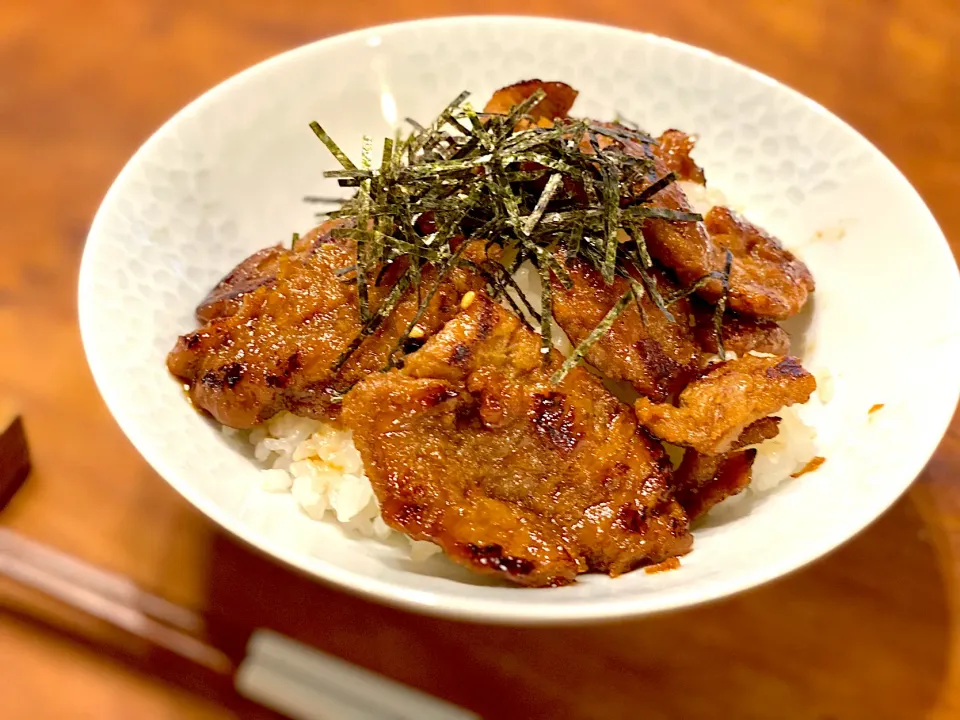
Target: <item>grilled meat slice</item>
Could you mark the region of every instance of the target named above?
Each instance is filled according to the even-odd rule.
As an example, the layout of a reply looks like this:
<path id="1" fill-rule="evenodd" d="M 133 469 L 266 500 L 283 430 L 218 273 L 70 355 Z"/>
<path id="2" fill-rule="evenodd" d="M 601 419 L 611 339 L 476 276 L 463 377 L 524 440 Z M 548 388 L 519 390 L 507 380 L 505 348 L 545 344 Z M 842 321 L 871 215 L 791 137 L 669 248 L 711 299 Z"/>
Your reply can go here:
<path id="1" fill-rule="evenodd" d="M 713 320 L 714 309 L 699 299 L 679 298 L 669 306 L 673 320 L 669 320 L 645 293 L 641 298 L 642 317 L 634 302 L 627 306 L 607 333 L 592 346 L 585 356 L 587 361 L 611 379 L 630 383 L 638 393 L 659 403 L 673 397 L 696 375 L 705 362 L 705 354 L 717 354 L 718 346 Z M 610 286 L 593 267 L 578 258 L 565 261 L 572 286 L 567 290 L 554 275 L 551 282 L 554 318 L 575 346 L 586 338 L 628 288 L 627 280 L 618 276 Z M 781 355 L 789 352 L 789 335 L 774 322 L 744 317 L 734 313 L 726 313 L 721 321 L 724 349 L 743 355 L 751 351 Z M 668 297 L 679 289 L 660 268 L 653 268 L 650 273 L 661 296 Z"/>
<path id="2" fill-rule="evenodd" d="M 266 284 L 272 284 L 275 280 L 281 257 L 289 255 L 290 250 L 279 245 L 261 249 L 241 262 L 217 284 L 196 308 L 196 317 L 199 322 L 203 323 L 234 314 L 239 308 L 243 296 Z"/>
<path id="3" fill-rule="evenodd" d="M 726 312 L 722 319 L 722 339 L 725 350 L 741 356 L 753 352 L 783 356 L 789 354 L 790 346 L 790 338 L 787 332 L 774 321 L 748 317 L 732 312 Z M 694 338 L 701 349 L 708 354 L 715 354 L 720 352 L 713 322 L 715 308 L 698 299 L 694 299 L 692 304 L 694 319 Z"/>
<path id="4" fill-rule="evenodd" d="M 725 207 L 713 207 L 705 217 L 705 226 L 712 243 L 723 250 L 729 249 L 734 257 L 730 280 L 730 305 L 732 309 L 761 318 L 784 319 L 800 311 L 815 288 L 813 277 L 804 263 L 783 247 L 777 239 Z"/>
<path id="5" fill-rule="evenodd" d="M 640 423 L 656 436 L 670 443 L 693 448 L 706 455 L 727 453 L 746 427 L 783 407 L 807 401 L 816 387 L 816 381 L 794 357 L 761 357 L 747 355 L 741 358 L 711 365 L 680 393 L 677 406 L 654 403 L 642 397 L 635 402 L 635 410 Z"/>
<path id="6" fill-rule="evenodd" d="M 229 427 L 250 428 L 282 410 L 317 419 L 333 419 L 339 415 L 341 395 L 366 374 L 381 370 L 417 309 L 420 301 L 412 288 L 375 332 L 365 339 L 339 370 L 333 366 L 361 331 L 356 286 L 337 272 L 355 264 L 356 247 L 349 241 L 317 242 L 308 253 L 286 252 L 278 256 L 274 276 L 235 299 L 237 303 L 231 312 L 180 338 L 167 360 L 169 370 L 188 385 L 189 394 L 195 405 Z M 461 294 L 484 286 L 483 280 L 459 267 L 442 282 L 419 323 L 424 338 L 435 332 L 457 312 Z M 383 286 L 370 288 L 370 306 L 373 313 L 389 292 L 392 278 L 386 276 Z M 421 283 L 428 288 L 434 271 L 427 267 Z"/>
<path id="7" fill-rule="evenodd" d="M 667 171 L 674 172 L 678 180 L 694 182 L 702 185 L 706 184 L 704 172 L 702 168 L 697 165 L 690 155 L 696 142 L 693 137 L 679 130 L 671 129 L 663 133 L 658 140 L 659 146 L 655 152 L 662 160 Z"/>
<path id="8" fill-rule="evenodd" d="M 330 242 L 332 230 L 345 224 L 344 220 L 332 218 L 299 238 L 291 249 L 278 245 L 260 250 L 241 262 L 216 285 L 196 309 L 197 320 L 202 324 L 231 315 L 238 310 L 244 296 L 260 287 L 274 285 L 282 257 L 305 257 L 321 243 Z"/>
<path id="9" fill-rule="evenodd" d="M 770 235 L 724 208 L 713 208 L 703 222 L 648 219 L 643 223 L 642 232 L 651 255 L 676 273 L 681 284 L 689 286 L 711 273 L 720 273 L 725 269 L 727 248 L 733 255 L 730 279 L 729 308 L 748 316 L 781 320 L 799 312 L 814 289 L 813 279 L 805 265 Z M 654 175 L 658 178 L 665 176 L 678 165 L 678 149 L 674 139 L 653 147 Z M 690 211 L 690 206 L 680 187 L 673 182 L 655 194 L 650 201 L 653 206 L 676 211 Z M 716 303 L 723 291 L 720 279 L 705 283 L 698 293 L 711 303 Z M 616 141 L 628 155 L 647 159 L 649 152 L 638 142 L 624 139 Z M 627 190 L 624 202 L 645 189 L 645 182 Z"/>
<path id="10" fill-rule="evenodd" d="M 763 417 L 747 427 L 725 455 L 705 455 L 692 448 L 686 448 L 681 462 L 675 473 L 676 497 L 692 522 L 705 514 L 714 506 L 726 498 L 739 493 L 749 485 L 752 467 L 757 451 L 753 448 L 742 450 L 747 447 L 777 436 L 780 419 L 775 417 Z"/>
<path id="11" fill-rule="evenodd" d="M 690 325 L 690 303 L 685 299 L 678 300 L 670 309 L 674 319 L 670 321 L 644 292 L 640 302 L 643 318 L 634 302 L 627 306 L 607 333 L 592 346 L 586 355 L 586 360 L 609 378 L 630 383 L 640 394 L 661 402 L 675 395 L 698 372 L 700 351 L 694 340 L 694 332 Z M 619 276 L 608 286 L 599 272 L 580 259 L 571 259 L 566 264 L 572 287 L 567 289 L 554 277 L 551 282 L 554 318 L 575 346 L 583 341 L 603 319 L 629 287 L 625 279 Z M 657 287 L 662 295 L 668 295 L 677 289 L 662 273 L 653 273 Z"/>
<path id="12" fill-rule="evenodd" d="M 496 91 L 484 107 L 484 113 L 508 114 L 514 106 L 520 104 L 541 88 L 546 94 L 544 99 L 534 106 L 529 113 L 534 122 L 544 127 L 551 127 L 555 118 L 565 118 L 576 99 L 578 92 L 564 82 L 547 82 L 537 79 L 533 79 L 507 86 Z"/>
<path id="13" fill-rule="evenodd" d="M 692 545 L 684 512 L 670 496 L 669 465 L 662 450 L 638 427 L 630 409 L 607 392 L 596 378 L 577 367 L 558 385 L 549 380 L 563 359 L 555 350 L 544 360 L 538 336 L 522 325 L 518 318 L 482 294 L 407 360 L 403 369 L 370 375 L 345 397 L 342 420 L 353 433 L 386 523 L 416 539 L 435 541 L 456 561 L 481 572 L 501 574 L 515 582 L 531 586 L 562 585 L 591 569 L 614 575 L 687 552 Z"/>

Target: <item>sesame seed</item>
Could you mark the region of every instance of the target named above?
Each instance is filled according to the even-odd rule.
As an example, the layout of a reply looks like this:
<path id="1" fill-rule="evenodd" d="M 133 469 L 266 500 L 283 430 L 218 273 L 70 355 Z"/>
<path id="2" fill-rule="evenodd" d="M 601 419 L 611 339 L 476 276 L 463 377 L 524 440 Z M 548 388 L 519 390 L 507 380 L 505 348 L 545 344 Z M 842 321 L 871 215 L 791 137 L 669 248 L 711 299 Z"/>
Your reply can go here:
<path id="1" fill-rule="evenodd" d="M 420 325 L 416 325 L 410 330 L 409 337 L 412 339 L 417 339 L 422 338 L 425 334 L 424 329 Z"/>
<path id="2" fill-rule="evenodd" d="M 463 310 L 466 310 L 473 302 L 476 297 L 476 293 L 471 290 L 464 294 L 461 300 L 460 305 Z"/>

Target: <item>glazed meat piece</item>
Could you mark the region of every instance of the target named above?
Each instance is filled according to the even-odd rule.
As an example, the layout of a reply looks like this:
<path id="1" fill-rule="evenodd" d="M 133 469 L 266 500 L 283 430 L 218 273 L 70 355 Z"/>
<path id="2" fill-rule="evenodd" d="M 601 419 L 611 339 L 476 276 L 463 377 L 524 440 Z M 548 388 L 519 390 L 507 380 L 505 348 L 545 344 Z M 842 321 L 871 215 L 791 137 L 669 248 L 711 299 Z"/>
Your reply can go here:
<path id="1" fill-rule="evenodd" d="M 780 419 L 775 417 L 764 417 L 749 425 L 731 447 L 728 453 L 720 455 L 705 455 L 690 447 L 685 450 L 681 463 L 675 472 L 676 498 L 687 513 L 692 522 L 708 512 L 711 508 L 726 498 L 739 493 L 749 485 L 752 467 L 757 452 L 755 448 L 741 449 L 750 445 L 758 444 L 777 435 Z"/>
<path id="2" fill-rule="evenodd" d="M 674 397 L 700 369 L 704 361 L 703 353 L 713 355 L 719 351 L 713 321 L 714 309 L 700 300 L 679 299 L 669 307 L 673 320 L 668 319 L 646 294 L 641 299 L 643 319 L 634 302 L 627 306 L 607 333 L 592 346 L 585 356 L 586 360 L 610 379 L 627 382 L 640 394 L 658 403 Z M 582 342 L 599 323 L 627 289 L 627 281 L 619 276 L 608 286 L 595 269 L 580 259 L 571 259 L 565 263 L 573 287 L 566 289 L 554 275 L 551 282 L 554 318 L 574 345 Z M 780 355 L 788 354 L 790 342 L 787 333 L 774 322 L 741 317 L 734 313 L 725 313 L 722 322 L 724 349 L 742 355 L 752 351 Z M 662 297 L 676 292 L 677 288 L 662 270 L 653 267 L 651 274 Z"/>
<path id="3" fill-rule="evenodd" d="M 628 382 L 641 394 L 661 402 L 675 395 L 699 369 L 699 349 L 695 342 L 689 321 L 690 307 L 686 298 L 671 305 L 672 323 L 655 305 L 646 293 L 641 299 L 644 319 L 633 302 L 622 312 L 608 332 L 593 345 L 586 355 L 586 360 L 609 378 Z M 566 290 L 556 277 L 552 278 L 553 311 L 555 320 L 575 345 L 584 340 L 628 289 L 627 280 L 618 276 L 610 286 L 606 284 L 599 272 L 582 260 L 575 259 L 565 262 L 573 286 Z M 668 294 L 676 289 L 662 273 L 653 273 L 660 294 Z"/>
<path id="4" fill-rule="evenodd" d="M 312 251 L 318 244 L 330 241 L 330 234 L 334 228 L 342 226 L 346 223 L 339 219 L 331 219 L 299 238 L 292 249 L 279 245 L 263 249 L 255 253 L 240 263 L 218 283 L 196 309 L 197 320 L 202 323 L 231 315 L 238 310 L 243 297 L 260 287 L 274 284 L 282 258 L 295 256 L 304 257 Z"/>
<path id="5" fill-rule="evenodd" d="M 783 356 L 789 354 L 790 346 L 790 338 L 787 332 L 774 321 L 743 316 L 737 313 L 727 312 L 722 319 L 722 337 L 724 348 L 727 352 L 733 352 L 740 356 L 753 352 Z M 714 308 L 699 300 L 693 300 L 693 310 L 695 326 L 694 335 L 696 342 L 703 351 L 710 354 L 715 354 L 719 351 L 716 333 L 713 323 Z"/>
<path id="6" fill-rule="evenodd" d="M 599 381 L 581 368 L 575 368 L 557 385 L 549 380 L 563 359 L 555 350 L 543 361 L 538 337 L 515 316 L 482 294 L 407 360 L 403 369 L 369 375 L 345 397 L 342 420 L 353 433 L 386 523 L 414 538 L 436 542 L 456 561 L 481 572 L 501 574 L 515 582 L 531 586 L 563 585 L 590 569 L 615 575 L 686 552 L 692 547 L 685 514 L 670 495 L 669 466 L 662 450 L 638 427 L 630 409 L 607 392 Z"/>
<path id="7" fill-rule="evenodd" d="M 705 223 L 655 219 L 644 221 L 642 232 L 651 255 L 676 273 L 681 285 L 688 286 L 711 273 L 720 273 L 725 269 L 727 248 L 733 255 L 730 279 L 729 306 L 732 310 L 749 316 L 779 320 L 792 316 L 801 310 L 814 286 L 812 277 L 805 265 L 775 239 L 757 227 L 735 216 L 727 208 L 713 208 L 705 219 Z M 677 211 L 689 211 L 690 207 L 680 187 L 674 182 L 656 193 L 650 201 L 654 206 Z M 677 163 L 676 151 L 670 142 L 666 145 L 658 145 L 653 148 L 655 176 L 663 178 Z M 723 290 L 719 279 L 705 284 L 698 293 L 711 303 L 718 302 Z M 618 141 L 626 153 L 636 157 L 647 157 L 647 153 L 637 141 Z M 642 184 L 629 191 L 636 194 L 645 188 Z"/>
<path id="8" fill-rule="evenodd" d="M 731 285 L 730 304 L 731 308 L 756 316 L 777 319 L 784 319 L 800 311 L 815 288 L 813 278 L 807 267 L 774 238 L 761 229 L 724 207 L 713 207 L 705 217 L 705 225 L 712 242 L 724 250 L 729 249 L 735 257 L 730 281 Z"/>
<path id="9" fill-rule="evenodd" d="M 514 106 L 521 103 L 540 89 L 544 90 L 546 97 L 531 109 L 530 115 L 537 124 L 546 127 L 551 126 L 555 118 L 565 118 L 579 93 L 564 82 L 546 82 L 536 79 L 514 84 L 497 90 L 483 108 L 485 113 L 508 114 Z"/>
<path id="10" fill-rule="evenodd" d="M 290 250 L 278 245 L 258 251 L 240 263 L 213 288 L 196 309 L 196 319 L 202 323 L 231 315 L 239 308 L 243 296 L 266 284 L 270 284 L 274 282 L 281 258 L 290 254 Z"/>
<path id="11" fill-rule="evenodd" d="M 340 395 L 368 373 L 381 370 L 420 304 L 411 289 L 381 325 L 356 350 L 338 371 L 333 366 L 361 330 L 355 285 L 336 272 L 355 263 L 355 247 L 349 241 L 317 243 L 309 254 L 285 253 L 278 258 L 275 275 L 254 290 L 243 294 L 232 313 L 218 318 L 179 339 L 167 362 L 170 372 L 186 383 L 193 403 L 227 426 L 246 429 L 266 420 L 282 410 L 317 419 L 331 419 L 338 416 Z M 460 296 L 466 291 L 484 286 L 483 280 L 459 268 L 442 283 L 419 324 L 426 338 L 457 312 Z M 373 312 L 389 292 L 389 277 L 383 287 L 370 287 L 370 307 Z M 423 284 L 431 282 L 432 270 L 425 270 Z"/>
<path id="12" fill-rule="evenodd" d="M 697 165 L 690 155 L 695 145 L 695 139 L 691 136 L 678 130 L 672 129 L 663 133 L 658 139 L 658 148 L 654 151 L 662 160 L 666 170 L 675 173 L 678 180 L 694 182 L 702 185 L 706 184 L 704 172 L 702 168 Z"/>
<path id="13" fill-rule="evenodd" d="M 638 398 L 635 408 L 639 422 L 656 436 L 670 443 L 693 448 L 707 456 L 728 452 L 745 428 L 761 418 L 789 405 L 806 402 L 816 387 L 816 382 L 795 357 L 761 357 L 747 355 L 741 358 L 711 365 L 680 393 L 677 406 L 653 403 L 647 398 Z"/>

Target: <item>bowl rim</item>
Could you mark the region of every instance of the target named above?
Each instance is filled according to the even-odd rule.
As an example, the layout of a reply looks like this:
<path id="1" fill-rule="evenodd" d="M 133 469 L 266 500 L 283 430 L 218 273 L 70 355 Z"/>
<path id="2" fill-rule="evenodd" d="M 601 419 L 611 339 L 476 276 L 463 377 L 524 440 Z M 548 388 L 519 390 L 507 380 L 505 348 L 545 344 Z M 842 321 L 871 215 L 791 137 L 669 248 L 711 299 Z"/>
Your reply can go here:
<path id="1" fill-rule="evenodd" d="M 813 534 L 803 550 L 778 556 L 778 560 L 725 577 L 706 586 L 673 589 L 668 596 L 638 594 L 624 598 L 588 598 L 552 604 L 546 589 L 540 602 L 510 603 L 499 598 L 473 597 L 450 598 L 446 593 L 403 587 L 281 546 L 228 514 L 174 472 L 145 429 L 111 399 L 110 378 L 101 365 L 101 351 L 92 340 L 92 317 L 96 312 L 91 250 L 108 219 L 106 209 L 122 196 L 132 170 L 149 155 L 168 128 L 265 69 L 296 61 L 321 47 L 329 49 L 381 34 L 401 33 L 410 28 L 453 26 L 468 23 L 494 28 L 505 25 L 537 25 L 538 29 L 628 35 L 653 45 L 673 48 L 743 73 L 755 80 L 791 94 L 796 101 L 864 144 L 893 173 L 904 192 L 913 194 L 932 220 L 931 231 L 937 230 L 945 262 L 954 264 L 952 295 L 960 298 L 960 275 L 950 247 L 932 212 L 906 177 L 876 146 L 845 121 L 814 100 L 787 85 L 734 60 L 699 47 L 651 33 L 608 24 L 526 15 L 458 15 L 435 17 L 371 26 L 324 38 L 282 52 L 238 72 L 198 96 L 162 124 L 126 162 L 102 200 L 90 228 L 81 261 L 78 288 L 78 310 L 83 348 L 97 388 L 118 425 L 153 470 L 210 520 L 252 548 L 305 575 L 364 598 L 432 616 L 496 624 L 549 625 L 608 621 L 663 613 L 715 601 L 761 585 L 801 569 L 862 532 L 902 496 L 926 466 L 949 427 L 960 395 L 960 370 L 943 396 L 953 399 L 953 410 L 943 411 L 939 429 L 914 454 L 914 462 L 901 487 L 875 495 L 869 511 L 861 513 L 850 524 L 836 525 L 827 532 Z"/>

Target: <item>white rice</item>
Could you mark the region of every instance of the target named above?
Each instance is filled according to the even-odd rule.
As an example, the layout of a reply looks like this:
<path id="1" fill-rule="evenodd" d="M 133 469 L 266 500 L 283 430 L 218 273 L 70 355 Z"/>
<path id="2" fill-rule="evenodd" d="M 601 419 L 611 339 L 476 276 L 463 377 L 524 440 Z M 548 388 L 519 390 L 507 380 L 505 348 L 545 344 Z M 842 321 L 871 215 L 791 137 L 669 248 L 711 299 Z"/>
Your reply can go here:
<path id="1" fill-rule="evenodd" d="M 289 492 L 303 512 L 319 522 L 330 516 L 349 531 L 385 541 L 393 532 L 382 519 L 377 501 L 350 432 L 322 422 L 282 413 L 247 434 L 256 460 L 262 465 L 262 489 L 274 493 Z M 776 413 L 782 419 L 777 437 L 760 444 L 753 468 L 753 479 L 748 491 L 723 503 L 740 502 L 751 495 L 770 491 L 807 463 L 816 454 L 814 430 L 804 423 L 796 406 Z M 695 211 L 705 213 L 715 204 L 727 204 L 722 192 L 684 181 L 681 185 Z M 515 280 L 536 311 L 540 312 L 539 278 L 536 269 L 528 261 L 519 268 Z M 832 378 L 828 371 L 817 372 L 818 394 L 809 402 L 826 404 L 833 397 Z M 411 541 L 410 555 L 413 560 L 423 560 L 440 550 L 430 542 Z M 567 356 L 574 348 L 565 334 L 553 321 L 552 334 L 554 345 Z M 680 449 L 667 447 L 672 459 L 678 463 Z M 233 436 L 238 433 L 224 426 L 223 433 Z"/>
<path id="2" fill-rule="evenodd" d="M 803 421 L 798 412 L 798 407 L 783 408 L 777 415 L 781 420 L 777 436 L 758 445 L 752 472 L 752 480 L 748 488 L 748 494 L 764 493 L 772 490 L 800 469 L 816 455 L 815 438 L 815 431 Z"/>
<path id="3" fill-rule="evenodd" d="M 704 215 L 713 207 L 718 205 L 730 207 L 740 213 L 741 209 L 737 207 L 732 207 L 723 192 L 715 188 L 688 181 L 678 181 L 677 185 L 683 192 L 687 199 L 692 211 Z"/>
<path id="4" fill-rule="evenodd" d="M 531 306 L 539 315 L 542 311 L 539 274 L 536 267 L 528 261 L 521 264 L 514 275 L 514 280 L 529 302 Z M 573 351 L 574 347 L 566 335 L 555 320 L 551 319 L 551 339 L 555 348 L 567 357 Z M 525 309 L 524 305 L 520 300 L 516 291 L 512 288 L 507 291 L 515 301 L 518 306 Z M 525 313 L 526 317 L 531 326 L 539 333 L 539 325 L 535 318 Z M 504 303 L 505 307 L 509 307 L 508 303 Z"/>

